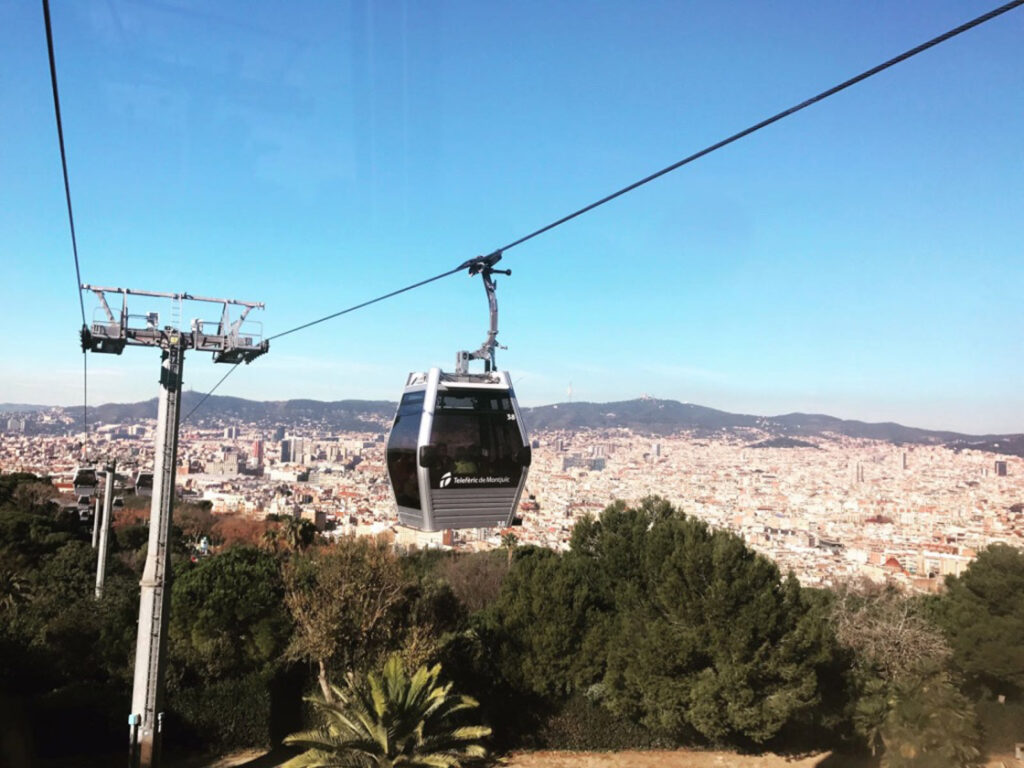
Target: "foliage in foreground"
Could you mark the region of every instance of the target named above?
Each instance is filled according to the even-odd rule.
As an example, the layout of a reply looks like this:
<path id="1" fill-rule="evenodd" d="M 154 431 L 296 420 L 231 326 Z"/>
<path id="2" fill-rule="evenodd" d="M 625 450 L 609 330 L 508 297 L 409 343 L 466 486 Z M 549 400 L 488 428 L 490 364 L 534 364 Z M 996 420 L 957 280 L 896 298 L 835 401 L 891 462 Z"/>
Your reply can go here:
<path id="1" fill-rule="evenodd" d="M 320 728 L 286 737 L 285 743 L 308 750 L 286 763 L 284 768 L 310 768 L 314 766 L 347 768 L 409 766 L 457 767 L 472 759 L 485 757 L 486 751 L 479 741 L 491 733 L 487 726 L 459 724 L 464 718 L 459 715 L 478 706 L 470 697 L 453 694 L 451 684 L 439 684 L 440 665 L 429 668 L 421 666 L 410 677 L 398 656 L 391 656 L 380 675 L 371 673 L 363 683 L 350 674 L 345 689 L 332 685 L 333 701 L 317 698 L 309 699 L 324 721 Z"/>
<path id="2" fill-rule="evenodd" d="M 173 606 L 169 642 L 167 749 L 268 745 L 301 727 L 301 695 L 315 687 L 320 657 L 329 680 L 343 680 L 347 671 L 374 668 L 391 652 L 401 652 L 408 670 L 440 661 L 456 689 L 482 701 L 472 716 L 495 727 L 488 744 L 509 748 L 540 746 L 608 749 L 706 743 L 779 749 L 821 749 L 850 736 L 849 744 L 875 744 L 892 768 L 971 765 L 977 744 L 976 711 L 989 749 L 1010 750 L 1024 727 L 1024 553 L 1000 544 L 982 552 L 945 595 L 922 599 L 890 590 L 839 592 L 801 588 L 730 535 L 715 531 L 652 498 L 632 508 L 617 502 L 596 519 L 581 523 L 566 555 L 524 546 L 475 555 L 395 554 L 363 540 L 262 553 L 248 534 L 229 548 L 223 524 L 200 507 L 175 509 Z M 95 561 L 89 526 L 56 506 L 51 485 L 33 476 L 0 475 L 0 708 L 24 738 L 34 736 L 40 757 L 118 749 L 122 745 L 138 613 L 138 580 L 147 542 L 141 516 L 114 525 L 104 599 L 94 600 Z M 189 563 L 190 544 L 203 537 L 225 544 L 218 554 Z M 53 722 L 63 722 L 67 739 L 50 739 Z"/>
<path id="3" fill-rule="evenodd" d="M 1015 700 L 1024 699 L 1024 551 L 1005 544 L 995 544 L 980 553 L 960 577 L 947 577 L 947 590 L 938 607 L 938 618 L 952 646 L 954 663 L 967 679 L 972 689 L 983 696 L 992 698 L 1000 694 Z"/>
<path id="4" fill-rule="evenodd" d="M 895 686 L 890 707 L 881 731 L 885 749 L 881 762 L 882 768 L 960 768 L 976 765 L 981 753 L 978 747 L 980 740 L 973 707 L 967 699 L 953 684 L 948 674 L 941 669 L 924 670 L 900 680 Z"/>
<path id="5" fill-rule="evenodd" d="M 519 552 L 493 616 L 502 640 L 503 667 L 511 671 L 519 664 L 519 683 L 548 698 L 584 692 L 616 715 L 639 722 L 656 734 L 683 743 L 696 739 L 719 744 L 766 744 L 787 730 L 808 729 L 820 720 L 823 682 L 832 676 L 836 650 L 822 613 L 792 578 L 782 580 L 775 565 L 747 548 L 739 538 L 686 516 L 661 499 L 648 499 L 633 509 L 620 502 L 606 509 L 599 520 L 582 520 L 575 528 L 569 552 L 563 556 L 529 549 Z"/>

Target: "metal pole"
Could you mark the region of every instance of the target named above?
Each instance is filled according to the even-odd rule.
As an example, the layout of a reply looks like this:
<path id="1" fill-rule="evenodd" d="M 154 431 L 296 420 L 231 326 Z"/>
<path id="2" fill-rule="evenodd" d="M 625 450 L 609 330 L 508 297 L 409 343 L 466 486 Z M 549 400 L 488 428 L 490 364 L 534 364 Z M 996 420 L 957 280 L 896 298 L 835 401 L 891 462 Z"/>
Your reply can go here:
<path id="1" fill-rule="evenodd" d="M 130 747 L 129 756 L 129 768 L 137 768 L 139 761 L 138 747 L 139 745 L 138 733 L 141 720 L 141 716 L 133 713 L 129 718 Z"/>
<path id="2" fill-rule="evenodd" d="M 103 502 L 103 516 L 99 534 L 97 568 L 95 594 L 96 599 L 101 599 L 103 595 L 108 548 L 109 532 L 111 523 L 113 496 L 116 462 L 111 460 L 106 466 L 106 477 Z"/>
<path id="3" fill-rule="evenodd" d="M 96 550 L 97 546 L 101 511 L 100 499 L 96 498 L 94 506 L 94 516 L 92 534 L 92 548 Z"/>
<path id="4" fill-rule="evenodd" d="M 141 721 L 137 729 L 133 729 L 129 754 L 138 768 L 158 768 L 160 762 L 161 722 L 164 683 L 163 674 L 166 640 L 165 629 L 169 614 L 170 560 L 169 538 L 175 489 L 175 475 L 184 350 L 181 336 L 173 332 L 163 356 L 161 372 L 153 490 L 150 519 L 150 533 L 146 564 L 141 582 L 140 607 L 131 717 L 140 716 Z"/>

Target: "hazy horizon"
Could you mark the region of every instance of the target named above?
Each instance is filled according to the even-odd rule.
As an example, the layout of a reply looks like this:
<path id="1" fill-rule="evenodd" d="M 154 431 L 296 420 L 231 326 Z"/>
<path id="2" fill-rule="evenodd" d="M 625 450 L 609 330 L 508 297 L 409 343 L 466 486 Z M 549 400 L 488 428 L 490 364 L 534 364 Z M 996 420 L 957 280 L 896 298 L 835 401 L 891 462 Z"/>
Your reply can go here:
<path id="1" fill-rule="evenodd" d="M 947 426 L 933 426 L 897 419 L 869 419 L 817 410 L 795 409 L 766 412 L 722 408 L 703 403 L 658 397 L 646 393 L 633 396 L 614 400 L 592 400 L 576 398 L 550 402 L 528 402 L 519 397 L 520 407 L 546 407 L 582 403 L 599 405 L 647 399 L 670 401 L 707 408 L 733 414 L 768 418 L 784 416 L 791 414 L 822 415 L 836 418 L 846 421 L 857 421 L 867 423 L 894 423 L 907 427 L 926 430 L 960 433 L 971 436 L 1020 434 L 1024 431 L 1006 430 L 975 431 L 959 429 Z M 312 397 L 268 398 L 251 398 L 232 393 L 217 392 L 212 397 L 229 397 L 258 402 L 286 402 L 290 400 L 309 400 L 320 402 L 357 401 L 398 403 L 398 397 L 333 397 L 329 399 Z M 0 413 L 6 407 L 22 407 L 45 408 L 59 407 L 71 410 L 82 408 L 82 403 L 17 403 L 0 401 Z M 156 393 L 150 397 L 127 400 L 115 400 L 88 403 L 90 408 L 112 405 L 127 405 L 155 400 Z M 190 389 L 186 386 L 184 393 L 199 396 L 206 395 L 204 391 Z M 202 417 L 201 408 L 195 415 Z"/>

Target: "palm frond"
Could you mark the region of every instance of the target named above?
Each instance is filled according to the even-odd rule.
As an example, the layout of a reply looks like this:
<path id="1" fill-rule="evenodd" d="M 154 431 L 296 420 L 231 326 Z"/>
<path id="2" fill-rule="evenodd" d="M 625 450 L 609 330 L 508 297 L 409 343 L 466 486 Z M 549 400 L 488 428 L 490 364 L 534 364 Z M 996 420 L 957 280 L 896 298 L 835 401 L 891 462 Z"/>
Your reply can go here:
<path id="1" fill-rule="evenodd" d="M 486 756 L 486 749 L 477 742 L 491 733 L 490 727 L 469 725 L 455 726 L 452 720 L 453 714 L 479 706 L 472 698 L 453 694 L 451 683 L 439 684 L 441 666 L 419 667 L 409 676 L 398 656 L 391 656 L 380 673 L 368 675 L 363 681 L 349 675 L 345 689 L 333 688 L 336 701 L 329 703 L 317 697 L 308 699 L 324 716 L 323 728 L 290 735 L 284 743 L 307 748 L 307 752 L 287 764 L 291 768 L 312 768 L 316 766 L 344 766 L 350 768 L 401 766 L 429 768 L 458 768 L 465 760 Z"/>

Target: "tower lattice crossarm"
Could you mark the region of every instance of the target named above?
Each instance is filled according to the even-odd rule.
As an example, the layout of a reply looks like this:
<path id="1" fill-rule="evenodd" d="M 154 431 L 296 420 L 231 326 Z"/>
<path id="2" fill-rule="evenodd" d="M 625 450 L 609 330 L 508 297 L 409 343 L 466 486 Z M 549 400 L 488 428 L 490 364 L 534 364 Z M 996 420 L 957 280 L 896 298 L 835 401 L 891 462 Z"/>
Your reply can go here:
<path id="1" fill-rule="evenodd" d="M 126 346 L 148 346 L 166 349 L 172 345 L 213 353 L 215 362 L 232 363 L 249 362 L 268 351 L 270 343 L 262 338 L 262 324 L 247 319 L 252 309 L 264 309 L 264 303 L 200 296 L 187 293 L 168 293 L 82 284 L 81 289 L 90 291 L 97 297 L 99 304 L 92 322 L 81 330 L 83 350 L 102 353 L 121 354 Z M 140 296 L 172 300 L 177 308 L 185 302 L 221 304 L 221 318 L 216 321 L 193 320 L 188 329 L 183 329 L 174 324 L 161 326 L 158 313 L 128 314 L 128 296 Z M 115 315 L 108 300 L 108 295 L 120 295 L 120 311 Z M 231 319 L 231 307 L 242 307 L 237 319 Z"/>

